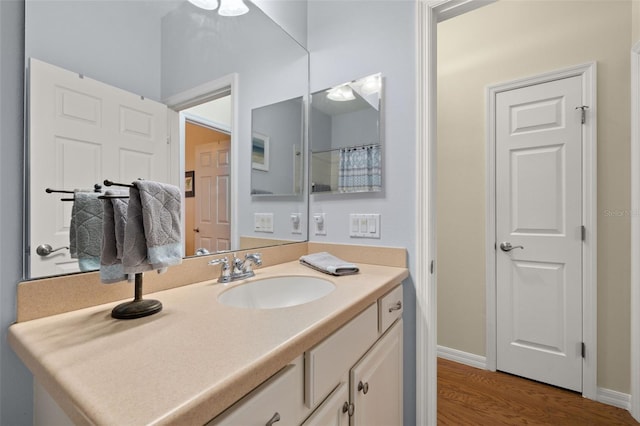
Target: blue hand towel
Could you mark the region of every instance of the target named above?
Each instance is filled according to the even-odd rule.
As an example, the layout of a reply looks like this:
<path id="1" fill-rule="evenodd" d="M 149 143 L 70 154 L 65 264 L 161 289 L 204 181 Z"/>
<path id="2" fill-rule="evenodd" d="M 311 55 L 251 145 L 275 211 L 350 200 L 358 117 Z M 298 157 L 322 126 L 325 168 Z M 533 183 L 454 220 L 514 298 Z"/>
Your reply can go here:
<path id="1" fill-rule="evenodd" d="M 100 268 L 100 260 L 102 241 L 102 233 L 103 211 L 102 202 L 97 198 L 101 193 L 89 192 L 75 192 L 71 216 L 70 237 L 70 250 L 72 259 L 77 257 L 80 271 L 93 271 Z"/>
<path id="2" fill-rule="evenodd" d="M 111 198 L 103 200 L 103 234 L 100 270 L 101 281 L 104 283 L 113 283 L 123 281 L 129 279 L 124 272 L 122 261 L 124 241 L 124 236 L 127 216 L 128 198 Z M 111 196 L 128 196 L 128 192 L 108 190 L 104 195 Z"/>

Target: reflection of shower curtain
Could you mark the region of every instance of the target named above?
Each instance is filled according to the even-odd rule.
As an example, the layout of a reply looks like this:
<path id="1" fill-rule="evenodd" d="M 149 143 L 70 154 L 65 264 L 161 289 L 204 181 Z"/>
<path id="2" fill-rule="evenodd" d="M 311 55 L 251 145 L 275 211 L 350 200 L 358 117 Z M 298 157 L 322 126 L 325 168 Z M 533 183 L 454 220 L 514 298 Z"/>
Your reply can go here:
<path id="1" fill-rule="evenodd" d="M 341 148 L 339 158 L 339 172 L 338 191 L 343 192 L 381 191 L 381 154 L 379 145 L 372 145 L 372 146 L 349 148 Z"/>

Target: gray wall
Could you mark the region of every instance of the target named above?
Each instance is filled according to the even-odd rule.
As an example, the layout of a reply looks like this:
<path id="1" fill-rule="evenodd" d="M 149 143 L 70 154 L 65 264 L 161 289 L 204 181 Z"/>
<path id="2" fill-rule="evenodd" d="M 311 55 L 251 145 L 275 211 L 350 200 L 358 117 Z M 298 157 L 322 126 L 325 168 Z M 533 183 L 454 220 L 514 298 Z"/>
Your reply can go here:
<path id="1" fill-rule="evenodd" d="M 24 0 L 1 0 L 0 5 L 0 83 L 0 150 L 0 197 L 2 201 L 0 211 L 0 329 L 2 333 L 0 340 L 0 425 L 32 425 L 32 376 L 6 343 L 6 330 L 15 320 L 16 286 L 21 279 L 22 248 L 22 222 L 23 218 L 22 197 L 23 117 L 22 101 L 23 97 L 24 32 Z"/>
<path id="2" fill-rule="evenodd" d="M 407 247 L 411 275 L 415 274 L 415 222 L 416 218 L 415 191 L 415 142 L 416 138 L 415 57 L 416 42 L 415 25 L 415 2 L 402 0 L 373 0 L 353 1 L 311 0 L 308 5 L 308 48 L 311 54 L 311 93 L 381 71 L 384 79 L 385 130 L 384 171 L 384 192 L 373 194 L 311 194 L 310 215 L 319 212 L 326 212 L 327 237 L 310 235 L 311 241 Z M 404 284 L 405 311 L 404 316 L 404 420 L 406 425 L 415 425 L 415 290 L 413 281 L 410 277 Z M 349 213 L 381 213 L 381 239 L 353 239 L 348 236 Z"/>

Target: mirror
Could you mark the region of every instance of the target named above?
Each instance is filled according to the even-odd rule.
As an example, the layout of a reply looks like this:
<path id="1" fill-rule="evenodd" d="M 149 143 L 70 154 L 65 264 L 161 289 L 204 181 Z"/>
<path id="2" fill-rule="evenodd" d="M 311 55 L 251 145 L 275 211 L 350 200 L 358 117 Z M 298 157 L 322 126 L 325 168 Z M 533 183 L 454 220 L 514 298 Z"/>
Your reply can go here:
<path id="1" fill-rule="evenodd" d="M 382 87 L 383 79 L 379 73 L 321 91 L 313 93 L 311 97 L 309 134 L 311 151 L 311 192 L 315 194 L 322 193 L 338 193 L 377 192 L 382 191 L 382 134 L 381 129 Z"/>
<path id="2" fill-rule="evenodd" d="M 200 9 L 185 0 L 147 0 L 119 2 L 100 0 L 88 2 L 72 0 L 25 0 L 25 59 L 33 58 L 71 72 L 77 77 L 94 80 L 126 92 L 138 101 L 159 104 L 165 108 L 166 131 L 160 126 L 154 127 L 170 136 L 166 182 L 175 184 L 192 197 L 182 198 L 196 205 L 199 197 L 206 192 L 195 169 L 185 167 L 185 127 L 190 120 L 185 110 L 229 94 L 230 127 L 203 124 L 223 132 L 230 141 L 228 183 L 224 186 L 229 193 L 229 205 L 217 209 L 226 214 L 231 229 L 228 245 L 218 244 L 208 251 L 248 249 L 307 240 L 306 224 L 293 232 L 289 219 L 294 212 L 306 219 L 308 205 L 304 169 L 306 151 L 304 134 L 298 136 L 298 148 L 294 150 L 292 142 L 286 142 L 293 178 L 289 181 L 287 190 L 273 187 L 271 191 L 288 197 L 265 197 L 252 195 L 252 112 L 288 99 L 303 113 L 308 97 L 308 52 L 259 8 L 248 1 L 249 13 L 235 17 L 220 16 L 217 12 Z M 36 253 L 36 246 L 49 243 L 54 249 L 68 244 L 70 203 L 60 203 L 60 197 L 28 184 L 25 196 L 27 205 L 25 279 L 78 272 L 77 263 L 61 261 L 50 271 L 34 273 L 32 265 L 38 259 L 56 260 L 69 254 L 65 249 L 41 256 Z M 146 169 L 141 161 L 128 160 L 129 172 L 102 175 L 102 167 L 84 167 L 92 173 L 90 179 L 78 171 L 89 162 L 79 161 L 62 166 L 56 157 L 44 166 L 32 164 L 32 155 L 40 150 L 39 141 L 27 135 L 25 150 L 29 182 L 36 174 L 50 178 L 45 187 L 67 190 L 89 188 L 105 179 L 128 182 L 138 177 L 153 179 L 158 167 Z M 282 157 L 279 138 L 273 133 L 268 140 L 271 171 Z M 35 239 L 33 229 L 38 224 L 47 221 L 57 224 L 54 236 Z M 255 228 L 255 216 L 268 213 L 273 219 L 269 230 Z M 200 246 L 197 240 L 184 252 L 192 256 Z M 131 133 L 145 133 L 147 123 L 133 128 Z M 198 227 L 184 226 L 183 239 Z M 31 118 L 31 107 L 40 101 L 35 99 L 25 105 Z M 291 157 L 295 151 L 300 153 L 299 167 Z M 33 208 L 47 202 L 49 207 Z M 185 172 L 194 172 L 191 181 Z M 195 187 L 185 188 L 187 180 Z M 74 148 L 73 152 L 78 155 L 83 151 Z M 129 108 L 134 114 L 140 112 L 135 108 Z"/>
<path id="3" fill-rule="evenodd" d="M 304 134 L 304 105 L 302 96 L 292 99 L 253 109 L 252 114 L 252 146 L 251 159 L 252 163 L 251 182 L 251 195 L 258 196 L 282 195 L 284 196 L 300 194 L 302 189 L 302 153 Z"/>

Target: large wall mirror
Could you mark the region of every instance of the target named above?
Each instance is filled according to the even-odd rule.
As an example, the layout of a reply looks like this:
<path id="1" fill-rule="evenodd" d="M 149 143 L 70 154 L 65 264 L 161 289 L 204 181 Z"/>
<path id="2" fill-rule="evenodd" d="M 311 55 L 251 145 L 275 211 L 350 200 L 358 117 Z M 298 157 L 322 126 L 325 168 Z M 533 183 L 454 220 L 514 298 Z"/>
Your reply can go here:
<path id="1" fill-rule="evenodd" d="M 308 203 L 307 178 L 305 172 L 307 153 L 304 120 L 308 95 L 309 60 L 307 51 L 259 8 L 246 0 L 249 13 L 232 17 L 199 8 L 185 0 L 89 1 L 65 0 L 25 0 L 25 51 L 28 93 L 25 100 L 29 122 L 25 146 L 27 170 L 25 249 L 25 279 L 80 272 L 79 262 L 68 254 L 72 209 L 74 194 L 47 193 L 45 189 L 90 191 L 106 179 L 126 183 L 139 178 L 161 181 L 178 185 L 183 192 L 184 251 L 186 256 L 269 246 L 307 240 L 306 224 L 292 231 L 289 217 L 296 213 L 306 222 Z M 281 159 L 291 169 L 284 182 L 272 188 L 252 187 L 252 173 L 258 171 L 255 166 L 256 137 L 268 136 L 270 164 L 274 170 Z M 271 113 L 270 129 L 252 130 L 252 121 L 259 110 L 286 110 L 296 118 L 295 140 L 274 133 L 282 126 L 291 124 L 291 118 Z M 255 216 L 267 213 L 273 220 L 269 229 L 255 228 Z M 273 192 L 273 196 L 257 196 L 255 189 Z M 208 170 L 210 163 L 215 163 L 217 171 Z"/>
<path id="2" fill-rule="evenodd" d="M 311 95 L 310 117 L 311 173 L 311 193 L 329 193 L 379 192 L 383 190 L 382 173 L 382 135 L 381 131 L 383 80 L 379 73 L 316 92 Z"/>

